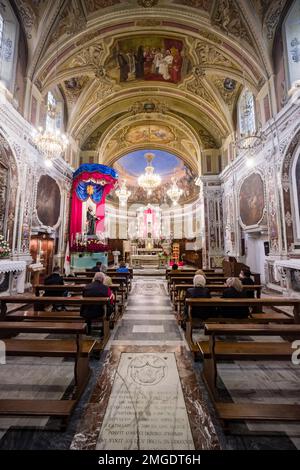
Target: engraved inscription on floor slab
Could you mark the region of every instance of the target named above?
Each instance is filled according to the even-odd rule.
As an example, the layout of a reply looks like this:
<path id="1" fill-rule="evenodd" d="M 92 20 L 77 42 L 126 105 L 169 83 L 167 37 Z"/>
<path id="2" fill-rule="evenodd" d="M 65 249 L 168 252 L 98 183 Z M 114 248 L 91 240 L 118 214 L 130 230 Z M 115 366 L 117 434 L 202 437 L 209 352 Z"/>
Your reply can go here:
<path id="1" fill-rule="evenodd" d="M 132 331 L 134 333 L 164 333 L 164 326 L 162 325 L 134 325 Z"/>
<path id="2" fill-rule="evenodd" d="M 135 449 L 148 450 L 192 450 L 194 446 L 175 358 L 174 353 L 122 353 L 108 405 L 98 439 L 96 449 L 110 450 L 114 449 L 125 450 Z"/>

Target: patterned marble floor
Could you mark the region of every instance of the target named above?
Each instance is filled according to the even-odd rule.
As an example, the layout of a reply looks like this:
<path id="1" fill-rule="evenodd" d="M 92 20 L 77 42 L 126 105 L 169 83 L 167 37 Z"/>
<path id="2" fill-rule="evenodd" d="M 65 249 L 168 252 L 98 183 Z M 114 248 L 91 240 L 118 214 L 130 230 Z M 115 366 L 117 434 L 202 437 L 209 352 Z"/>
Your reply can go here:
<path id="1" fill-rule="evenodd" d="M 202 431 L 207 427 L 212 438 L 210 445 L 212 449 L 220 443 L 222 449 L 300 449 L 300 425 L 272 425 L 243 423 L 232 428 L 233 434 L 225 436 L 216 417 L 206 389 L 201 377 L 202 363 L 192 361 L 183 333 L 176 323 L 172 307 L 167 294 L 166 284 L 163 276 L 148 276 L 135 276 L 132 291 L 129 296 L 125 314 L 114 330 L 100 361 L 91 359 L 93 374 L 86 390 L 77 407 L 66 432 L 62 433 L 51 430 L 56 423 L 51 420 L 0 419 L 0 449 L 36 449 L 107 448 L 107 435 L 100 433 L 102 422 L 106 423 L 105 416 L 106 410 L 110 410 L 109 399 L 116 396 L 113 386 L 116 373 L 124 373 L 123 366 L 118 367 L 122 353 L 131 353 L 132 360 L 140 354 L 154 354 L 175 357 L 185 400 L 188 396 L 191 405 L 204 404 L 209 413 L 205 415 L 205 423 L 190 420 L 191 430 L 196 448 L 201 448 Z M 232 401 L 275 402 L 281 400 L 300 403 L 299 399 L 300 369 L 283 362 L 258 364 L 242 362 L 220 364 L 219 372 L 225 400 Z M 10 363 L 13 371 L 12 378 L 15 379 L 20 373 L 24 375 L 15 393 L 25 394 L 29 397 L 41 392 L 52 398 L 66 393 L 71 379 L 71 364 L 66 361 L 32 360 L 28 358 L 11 358 Z M 13 380 L 2 370 L 0 374 L 0 397 L 11 392 Z M 189 416 L 197 416 L 197 410 L 188 409 Z M 89 433 L 92 443 L 85 440 L 85 433 Z M 194 396 L 190 390 L 197 390 L 198 396 Z M 105 386 L 105 393 L 103 393 L 103 377 Z M 30 426 L 24 430 L 24 424 Z M 91 422 L 94 428 L 91 433 Z"/>

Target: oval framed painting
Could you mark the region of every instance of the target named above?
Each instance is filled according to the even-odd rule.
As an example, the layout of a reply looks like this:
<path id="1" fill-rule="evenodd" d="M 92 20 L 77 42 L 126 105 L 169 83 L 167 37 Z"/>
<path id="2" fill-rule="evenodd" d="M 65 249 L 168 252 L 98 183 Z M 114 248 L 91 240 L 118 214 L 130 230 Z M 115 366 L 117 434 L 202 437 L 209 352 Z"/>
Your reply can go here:
<path id="1" fill-rule="evenodd" d="M 240 219 L 243 226 L 248 228 L 251 227 L 257 227 L 260 223 L 264 216 L 265 203 L 265 199 L 264 184 L 261 175 L 258 173 L 251 173 L 243 182 L 240 188 L 239 197 Z"/>
<path id="2" fill-rule="evenodd" d="M 41 223 L 46 226 L 52 227 L 56 226 L 59 221 L 60 214 L 61 196 L 60 189 L 58 185 L 54 179 L 48 175 L 42 175 L 39 179 L 37 186 L 36 201 L 36 209 L 38 218 Z"/>

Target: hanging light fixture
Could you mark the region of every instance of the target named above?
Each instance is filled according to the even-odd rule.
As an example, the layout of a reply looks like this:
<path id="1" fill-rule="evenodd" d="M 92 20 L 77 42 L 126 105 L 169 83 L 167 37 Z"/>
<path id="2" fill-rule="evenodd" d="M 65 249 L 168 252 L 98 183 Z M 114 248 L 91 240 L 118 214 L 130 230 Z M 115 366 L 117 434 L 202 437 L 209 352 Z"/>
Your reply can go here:
<path id="1" fill-rule="evenodd" d="M 65 134 L 62 133 L 59 128 L 56 127 L 57 107 L 56 101 L 51 92 L 50 93 L 51 100 L 48 93 L 47 101 L 47 116 L 45 128 L 39 127 L 34 136 L 34 141 L 40 153 L 44 156 L 46 160 L 46 164 L 50 165 L 54 159 L 61 157 L 64 153 L 67 147 L 68 143 L 68 139 Z M 57 75 L 57 50 L 56 52 L 55 75 L 55 80 Z"/>
<path id="2" fill-rule="evenodd" d="M 67 137 L 58 130 L 54 130 L 46 129 L 39 128 L 34 140 L 40 153 L 43 154 L 47 161 L 51 161 L 63 155 L 68 145 L 68 141 Z"/>
<path id="3" fill-rule="evenodd" d="M 170 198 L 173 203 L 174 207 L 175 206 L 177 205 L 180 198 L 184 191 L 177 186 L 176 178 L 174 177 L 172 177 L 172 184 L 168 191 L 167 192 L 168 197 Z"/>
<path id="4" fill-rule="evenodd" d="M 123 180 L 119 189 L 116 190 L 116 194 L 118 198 L 121 205 L 121 206 L 125 206 L 129 197 L 130 197 L 131 193 L 132 192 L 128 190 L 126 184 L 126 180 Z"/>
<path id="5" fill-rule="evenodd" d="M 145 167 L 145 171 L 144 174 L 140 175 L 138 179 L 138 183 L 140 187 L 141 187 L 147 192 L 147 196 L 151 196 L 153 190 L 157 188 L 161 183 L 161 179 L 160 175 L 154 172 L 154 168 L 152 164 L 152 160 L 154 159 L 155 155 L 152 153 L 147 153 L 144 155 L 149 164 Z"/>

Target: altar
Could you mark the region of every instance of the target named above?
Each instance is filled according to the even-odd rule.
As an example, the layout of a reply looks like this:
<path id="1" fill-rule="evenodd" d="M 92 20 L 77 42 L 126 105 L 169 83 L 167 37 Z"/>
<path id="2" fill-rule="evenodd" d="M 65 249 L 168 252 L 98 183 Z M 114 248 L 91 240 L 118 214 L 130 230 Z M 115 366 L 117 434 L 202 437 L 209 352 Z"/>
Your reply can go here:
<path id="1" fill-rule="evenodd" d="M 11 294 L 14 292 L 21 294 L 24 293 L 25 285 L 26 263 L 25 261 L 13 261 L 8 259 L 0 260 L 0 278 L 7 279 L 8 281 L 4 292 L 7 291 Z M 5 285 L 5 282 L 2 283 Z"/>
<path id="2" fill-rule="evenodd" d="M 108 262 L 108 255 L 106 252 L 102 253 L 98 253 L 97 252 L 93 253 L 72 253 L 71 256 L 71 270 L 78 271 L 84 271 L 88 269 L 92 269 L 96 264 L 96 263 L 100 261 L 103 264 L 107 266 Z"/>
<path id="3" fill-rule="evenodd" d="M 138 255 L 133 255 L 131 256 L 131 260 L 133 268 L 138 268 L 149 267 L 158 268 L 160 264 L 160 258 L 158 254 L 136 254 Z"/>
<path id="4" fill-rule="evenodd" d="M 269 257 L 266 260 L 266 272 L 267 286 L 274 290 L 277 290 L 287 297 L 300 297 L 300 259 L 282 259 L 280 260 Z"/>

